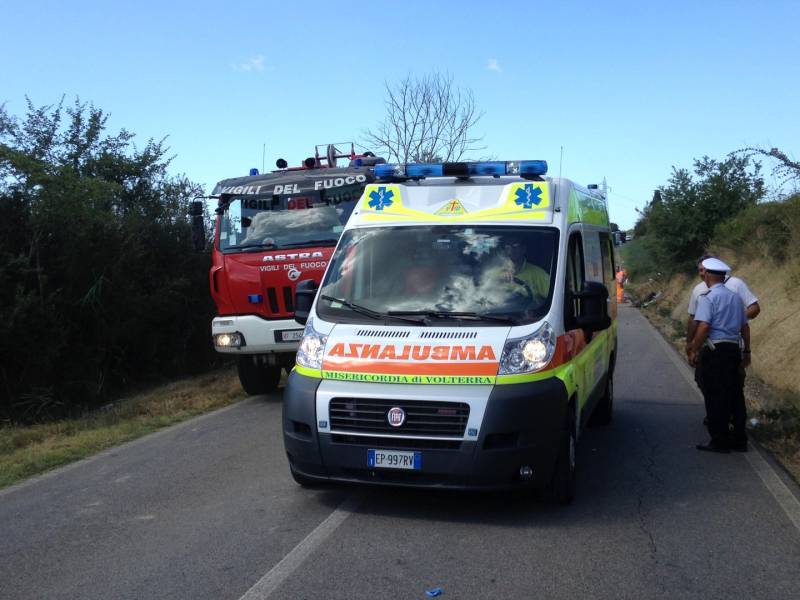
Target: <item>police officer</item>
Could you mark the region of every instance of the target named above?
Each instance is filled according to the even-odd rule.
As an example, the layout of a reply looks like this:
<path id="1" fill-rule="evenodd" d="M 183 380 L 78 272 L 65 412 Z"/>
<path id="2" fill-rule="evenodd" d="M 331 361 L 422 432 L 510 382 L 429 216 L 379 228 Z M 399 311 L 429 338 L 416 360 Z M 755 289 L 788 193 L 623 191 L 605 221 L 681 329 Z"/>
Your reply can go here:
<path id="1" fill-rule="evenodd" d="M 746 412 L 742 390 L 742 381 L 739 375 L 740 367 L 749 365 L 750 349 L 750 333 L 745 308 L 738 295 L 724 286 L 725 277 L 730 268 L 718 258 L 707 258 L 702 263 L 705 273 L 704 278 L 709 290 L 698 298 L 697 310 L 695 314 L 696 332 L 687 351 L 690 365 L 701 368 L 700 377 L 708 415 L 708 429 L 711 439 L 707 444 L 697 444 L 697 450 L 729 453 L 731 449 L 747 451 L 747 439 L 745 430 Z M 744 349 L 740 351 L 739 342 L 740 334 L 744 342 Z M 729 432 L 728 423 L 733 421 L 733 434 Z"/>
<path id="2" fill-rule="evenodd" d="M 709 258 L 715 258 L 710 255 L 704 255 L 697 262 L 698 271 L 701 281 L 692 290 L 688 306 L 688 314 L 686 342 L 687 353 L 696 332 L 697 323 L 695 316 L 698 300 L 701 294 L 707 293 L 709 289 L 705 281 L 705 270 L 702 263 Z M 727 273 L 724 283 L 725 287 L 736 293 L 745 307 L 748 320 L 754 320 L 760 313 L 760 305 L 758 299 L 743 280 Z M 695 380 L 702 392 L 703 383 L 701 378 L 702 369 L 698 366 L 695 371 Z M 740 371 L 742 397 L 740 402 L 744 402 L 743 391 L 746 371 L 743 365 Z M 707 426 L 707 417 L 703 423 Z"/>

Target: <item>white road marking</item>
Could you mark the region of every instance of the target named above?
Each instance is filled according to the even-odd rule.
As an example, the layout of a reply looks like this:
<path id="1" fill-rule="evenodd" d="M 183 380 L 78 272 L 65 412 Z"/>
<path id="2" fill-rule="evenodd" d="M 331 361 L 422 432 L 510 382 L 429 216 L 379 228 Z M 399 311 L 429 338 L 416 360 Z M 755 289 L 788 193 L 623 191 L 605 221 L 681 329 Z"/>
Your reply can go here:
<path id="1" fill-rule="evenodd" d="M 763 457 L 758 449 L 751 447 L 750 451 L 745 454 L 747 461 L 797 530 L 800 532 L 800 501 L 789 489 L 770 463 Z M 702 400 L 702 394 L 697 387 L 691 370 L 687 363 L 681 361 L 676 351 L 650 323 L 641 313 L 640 318 L 645 322 L 654 336 L 665 352 L 700 400 Z"/>
<path id="2" fill-rule="evenodd" d="M 308 557 L 317 548 L 357 509 L 360 501 L 354 497 L 350 497 L 343 502 L 321 523 L 311 532 L 291 551 L 243 595 L 239 600 L 262 600 L 268 598 Z"/>

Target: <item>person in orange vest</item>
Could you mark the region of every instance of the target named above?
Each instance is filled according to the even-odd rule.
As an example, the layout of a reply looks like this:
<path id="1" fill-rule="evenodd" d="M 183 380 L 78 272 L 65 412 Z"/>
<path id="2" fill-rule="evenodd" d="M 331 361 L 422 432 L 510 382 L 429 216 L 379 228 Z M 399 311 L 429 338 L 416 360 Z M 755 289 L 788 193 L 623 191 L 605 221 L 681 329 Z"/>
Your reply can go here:
<path id="1" fill-rule="evenodd" d="M 620 266 L 621 267 L 617 267 L 617 271 L 615 277 L 616 281 L 617 303 L 624 303 L 624 284 L 627 280 L 627 276 L 626 272 L 624 268 Z"/>

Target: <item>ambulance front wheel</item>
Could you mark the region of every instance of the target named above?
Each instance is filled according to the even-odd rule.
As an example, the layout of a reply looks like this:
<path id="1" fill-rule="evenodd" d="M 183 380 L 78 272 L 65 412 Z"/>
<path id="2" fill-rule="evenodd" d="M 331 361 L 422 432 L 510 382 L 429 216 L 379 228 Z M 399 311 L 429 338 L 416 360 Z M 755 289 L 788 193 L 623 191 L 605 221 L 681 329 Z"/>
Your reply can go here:
<path id="1" fill-rule="evenodd" d="M 606 426 L 611 423 L 613 415 L 613 374 L 609 372 L 606 379 L 606 384 L 604 394 L 599 400 L 591 417 L 590 422 L 591 425 Z"/>
<path id="2" fill-rule="evenodd" d="M 567 414 L 567 419 L 560 443 L 550 491 L 550 495 L 555 502 L 562 505 L 568 505 L 574 500 L 576 488 L 576 443 L 577 439 L 574 406 L 570 405 Z"/>
<path id="3" fill-rule="evenodd" d="M 281 375 L 281 367 L 261 364 L 256 357 L 247 355 L 239 357 L 238 364 L 238 374 L 242 387 L 248 395 L 260 395 L 272 392 L 277 389 Z"/>

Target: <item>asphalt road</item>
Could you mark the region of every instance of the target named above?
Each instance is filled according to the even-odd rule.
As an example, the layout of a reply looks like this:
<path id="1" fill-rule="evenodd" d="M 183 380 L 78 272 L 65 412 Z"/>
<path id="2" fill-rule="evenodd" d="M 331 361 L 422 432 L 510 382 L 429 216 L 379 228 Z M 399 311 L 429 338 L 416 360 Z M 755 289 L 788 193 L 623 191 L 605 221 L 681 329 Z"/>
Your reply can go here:
<path id="1" fill-rule="evenodd" d="M 484 495 L 333 488 L 311 491 L 296 486 L 289 476 L 280 433 L 280 396 L 255 398 L 144 438 L 0 493 L 0 598 L 211 598 L 340 599 L 427 598 L 426 590 L 442 588 L 442 598 L 800 598 L 800 508 L 796 486 L 757 451 L 726 456 L 696 452 L 693 444 L 705 440 L 701 402 L 677 359 L 636 310 L 622 308 L 614 423 L 608 428 L 589 429 L 578 445 L 578 497 L 573 505 L 562 509 L 523 495 Z"/>

